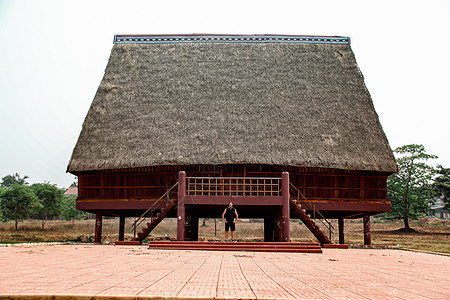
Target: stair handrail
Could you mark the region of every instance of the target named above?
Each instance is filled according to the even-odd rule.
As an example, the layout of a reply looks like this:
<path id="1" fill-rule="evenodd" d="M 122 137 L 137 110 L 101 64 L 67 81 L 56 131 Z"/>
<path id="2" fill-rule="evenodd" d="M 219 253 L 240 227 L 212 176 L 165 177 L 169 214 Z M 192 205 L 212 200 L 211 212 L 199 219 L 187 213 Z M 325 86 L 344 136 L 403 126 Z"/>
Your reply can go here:
<path id="1" fill-rule="evenodd" d="M 172 190 L 178 185 L 178 182 L 176 182 L 173 186 L 164 193 L 158 200 L 154 202 L 152 206 L 145 211 L 139 218 L 135 220 L 133 224 L 131 225 L 132 231 L 135 231 L 137 227 L 138 226 L 145 220 L 148 215 L 148 212 L 150 212 L 150 217 L 151 215 L 152 217 L 155 206 L 167 195 L 167 200 L 169 199 L 169 195 Z"/>
<path id="2" fill-rule="evenodd" d="M 324 217 L 320 211 L 316 209 L 314 205 L 312 205 L 310 201 L 306 198 L 300 190 L 291 183 L 290 184 L 291 188 L 293 188 L 297 193 L 297 197 L 301 202 L 300 198 L 300 194 L 302 197 L 314 211 L 314 213 L 317 212 L 322 219 L 319 219 L 320 222 L 329 230 L 330 234 L 330 236 L 332 232 L 334 234 L 333 230 L 335 229 L 333 225 Z M 327 224 L 324 223 L 326 222 Z"/>

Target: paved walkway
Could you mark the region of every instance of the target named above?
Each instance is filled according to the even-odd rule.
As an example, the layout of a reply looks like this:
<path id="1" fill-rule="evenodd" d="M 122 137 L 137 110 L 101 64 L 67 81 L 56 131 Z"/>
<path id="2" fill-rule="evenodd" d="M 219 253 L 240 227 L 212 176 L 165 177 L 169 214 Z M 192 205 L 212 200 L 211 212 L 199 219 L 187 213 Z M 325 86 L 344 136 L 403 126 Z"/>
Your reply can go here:
<path id="1" fill-rule="evenodd" d="M 163 297 L 184 298 L 297 299 L 450 299 L 448 280 L 450 276 L 450 257 L 396 250 L 341 249 L 324 249 L 324 254 L 310 254 L 233 252 L 149 250 L 145 246 L 60 245 L 56 246 L 36 246 L 0 247 L 0 298 L 23 298 L 27 295 L 39 299 L 39 295 L 56 295 L 55 299 L 77 299 L 72 296 L 91 295 L 85 299 L 95 299 L 110 296 L 128 296 L 132 299 L 139 299 Z"/>

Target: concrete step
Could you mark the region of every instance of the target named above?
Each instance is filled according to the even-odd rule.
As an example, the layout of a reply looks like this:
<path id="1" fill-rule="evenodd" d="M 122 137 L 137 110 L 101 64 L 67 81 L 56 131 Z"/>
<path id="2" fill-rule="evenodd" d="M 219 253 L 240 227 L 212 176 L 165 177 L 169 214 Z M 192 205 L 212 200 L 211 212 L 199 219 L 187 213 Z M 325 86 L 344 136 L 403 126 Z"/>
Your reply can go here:
<path id="1" fill-rule="evenodd" d="M 275 245 L 273 246 L 280 245 L 289 245 L 294 246 L 299 245 L 312 246 L 316 246 L 320 247 L 320 243 L 308 242 L 303 243 L 295 242 L 243 242 L 239 241 L 235 242 L 215 241 L 176 241 L 164 240 L 160 240 L 158 241 L 152 241 L 148 243 L 153 244 L 164 244 L 168 243 L 177 244 L 193 244 L 197 245 L 202 244 L 223 244 L 244 245 Z"/>
<path id="2" fill-rule="evenodd" d="M 182 242 L 174 241 L 156 241 L 149 243 L 149 249 L 186 250 L 205 250 L 228 251 L 255 251 L 259 252 L 263 251 L 270 252 L 288 252 L 311 253 L 323 253 L 319 243 L 286 243 L 278 242 L 280 243 L 250 242 L 198 242 L 180 241 Z"/>
<path id="3" fill-rule="evenodd" d="M 288 248 L 284 249 L 276 248 L 262 248 L 256 247 L 234 248 L 222 248 L 218 247 L 196 246 L 185 246 L 181 247 L 175 246 L 153 246 L 148 249 L 169 250 L 192 250 L 215 251 L 236 251 L 259 252 L 278 252 L 301 253 L 322 253 L 322 248 L 316 249 L 312 249 L 306 248 L 302 249 L 298 248 Z"/>

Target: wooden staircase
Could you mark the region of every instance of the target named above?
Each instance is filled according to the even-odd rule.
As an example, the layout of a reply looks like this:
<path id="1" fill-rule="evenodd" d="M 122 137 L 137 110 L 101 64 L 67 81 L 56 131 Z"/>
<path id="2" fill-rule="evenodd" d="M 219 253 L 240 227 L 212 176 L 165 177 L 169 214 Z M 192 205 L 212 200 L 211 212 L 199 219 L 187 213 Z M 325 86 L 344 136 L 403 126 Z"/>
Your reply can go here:
<path id="1" fill-rule="evenodd" d="M 177 203 L 178 201 L 176 197 L 171 198 L 171 194 L 176 192 L 175 188 L 178 186 L 178 182 L 169 189 L 148 209 L 132 224 L 132 231 L 135 232 L 135 236 L 132 241 L 132 242 L 141 244 L 142 242 L 161 221 L 175 208 L 177 207 Z M 136 228 L 148 218 L 150 220 L 142 229 L 136 236 Z M 154 212 L 158 206 L 160 204 L 164 201 L 164 205 L 154 217 Z"/>
<path id="2" fill-rule="evenodd" d="M 290 184 L 293 191 L 297 194 L 297 198 L 290 199 L 290 207 L 292 210 L 314 235 L 322 245 L 327 244 L 334 244 L 331 240 L 331 233 L 334 228 L 330 222 L 317 210 L 314 212 L 319 214 L 321 218 L 319 221 L 326 227 L 327 227 L 330 233 L 330 237 L 327 237 L 326 235 L 316 223 L 315 220 L 311 219 L 310 215 L 306 214 L 306 210 L 302 208 L 302 203 L 307 202 L 311 208 L 312 205 L 303 195 L 296 187 Z"/>
<path id="3" fill-rule="evenodd" d="M 156 213 L 156 217 L 151 217 L 149 222 L 146 223 L 147 226 L 142 228 L 141 232 L 137 233 L 137 237 L 133 238 L 134 241 L 138 241 L 142 243 L 142 242 L 151 232 L 166 216 L 172 209 L 176 208 L 177 204 L 177 200 L 173 199 L 175 200 L 170 200 L 165 203 L 165 207 L 161 208 L 161 213 Z"/>

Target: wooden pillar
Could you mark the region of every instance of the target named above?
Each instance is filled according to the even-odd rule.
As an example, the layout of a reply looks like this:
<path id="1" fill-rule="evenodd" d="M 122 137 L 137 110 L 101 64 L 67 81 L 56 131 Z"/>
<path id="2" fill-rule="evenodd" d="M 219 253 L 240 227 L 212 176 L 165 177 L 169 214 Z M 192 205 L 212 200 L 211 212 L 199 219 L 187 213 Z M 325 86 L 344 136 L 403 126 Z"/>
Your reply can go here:
<path id="1" fill-rule="evenodd" d="M 290 242 L 290 207 L 289 200 L 290 196 L 289 173 L 287 172 L 283 172 L 282 175 L 282 197 L 283 201 L 282 210 L 282 241 L 285 242 Z"/>
<path id="2" fill-rule="evenodd" d="M 344 220 L 343 218 L 339 218 L 338 220 L 339 234 L 339 244 L 345 244 L 344 233 Z"/>
<path id="3" fill-rule="evenodd" d="M 184 240 L 187 241 L 198 241 L 198 229 L 199 219 L 196 213 L 193 208 L 187 209 L 189 208 L 185 208 L 185 213 L 184 234 Z"/>
<path id="4" fill-rule="evenodd" d="M 124 236 L 125 220 L 125 216 L 122 216 L 122 214 L 119 218 L 119 236 L 118 240 L 120 241 L 124 241 Z"/>
<path id="5" fill-rule="evenodd" d="M 185 239 L 185 210 L 184 199 L 186 192 L 186 174 L 184 171 L 180 171 L 178 177 L 178 195 L 177 216 L 177 240 L 180 241 L 184 241 Z"/>
<path id="6" fill-rule="evenodd" d="M 283 241 L 282 222 L 282 211 L 281 207 L 275 209 L 274 218 L 274 238 L 275 242 L 281 242 Z"/>
<path id="7" fill-rule="evenodd" d="M 364 224 L 364 245 L 371 245 L 371 237 L 370 220 L 370 214 L 365 212 L 363 220 Z"/>
<path id="8" fill-rule="evenodd" d="M 198 241 L 199 222 L 199 220 L 198 216 L 196 212 L 195 211 L 192 215 L 191 232 L 191 240 L 194 241 Z"/>
<path id="9" fill-rule="evenodd" d="M 95 230 L 95 234 L 94 243 L 101 244 L 102 226 L 102 212 L 97 210 L 96 215 Z"/>
<path id="10" fill-rule="evenodd" d="M 264 221 L 264 242 L 273 242 L 274 240 L 274 218 L 269 214 L 265 216 Z"/>

